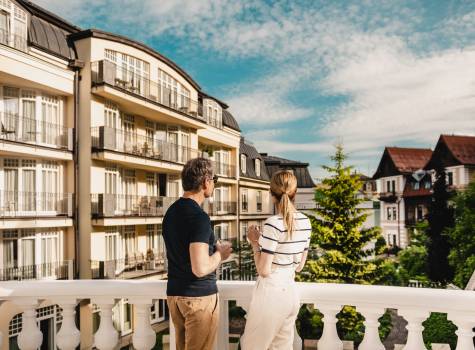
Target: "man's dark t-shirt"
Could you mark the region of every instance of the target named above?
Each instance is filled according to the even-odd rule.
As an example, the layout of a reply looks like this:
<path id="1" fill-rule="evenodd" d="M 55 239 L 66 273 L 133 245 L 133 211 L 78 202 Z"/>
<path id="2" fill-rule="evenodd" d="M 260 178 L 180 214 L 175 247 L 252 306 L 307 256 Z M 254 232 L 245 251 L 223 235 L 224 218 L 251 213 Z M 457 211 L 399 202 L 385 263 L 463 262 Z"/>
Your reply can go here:
<path id="1" fill-rule="evenodd" d="M 207 243 L 209 246 L 209 255 L 211 256 L 214 252 L 215 237 L 211 225 L 210 218 L 194 200 L 189 198 L 181 198 L 171 205 L 166 214 L 163 221 L 163 236 L 166 247 L 168 263 L 168 274 L 167 295 L 172 296 L 187 296 L 196 297 L 205 296 L 217 293 L 216 276 L 216 271 L 210 274 L 201 278 L 196 277 L 192 272 L 189 248 L 191 243 L 196 242 Z"/>

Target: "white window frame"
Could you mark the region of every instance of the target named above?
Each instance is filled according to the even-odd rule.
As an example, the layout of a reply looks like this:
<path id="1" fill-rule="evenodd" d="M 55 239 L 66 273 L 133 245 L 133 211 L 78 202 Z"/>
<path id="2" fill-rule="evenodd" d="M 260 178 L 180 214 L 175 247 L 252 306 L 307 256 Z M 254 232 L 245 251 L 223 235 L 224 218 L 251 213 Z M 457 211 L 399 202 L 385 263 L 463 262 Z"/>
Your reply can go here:
<path id="1" fill-rule="evenodd" d="M 261 160 L 257 158 L 255 160 L 255 170 L 256 176 L 260 177 L 261 175 Z"/>
<path id="2" fill-rule="evenodd" d="M 247 156 L 245 154 L 241 154 L 240 164 L 241 166 L 241 172 L 244 174 L 248 173 L 247 172 Z"/>

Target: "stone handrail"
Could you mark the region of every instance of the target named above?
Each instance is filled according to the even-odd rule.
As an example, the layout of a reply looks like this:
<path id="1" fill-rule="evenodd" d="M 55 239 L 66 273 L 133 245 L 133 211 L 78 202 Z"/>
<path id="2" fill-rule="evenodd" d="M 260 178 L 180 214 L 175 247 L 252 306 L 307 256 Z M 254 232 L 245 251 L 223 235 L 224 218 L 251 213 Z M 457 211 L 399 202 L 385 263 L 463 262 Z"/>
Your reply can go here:
<path id="1" fill-rule="evenodd" d="M 408 338 L 404 350 L 420 350 L 425 349 L 422 336 L 422 322 L 428 318 L 431 312 L 446 313 L 458 328 L 457 332 L 458 338 L 456 350 L 474 350 L 473 340 L 475 323 L 475 292 L 471 291 L 341 284 L 297 283 L 298 287 L 301 303 L 313 304 L 324 314 L 324 327 L 322 336 L 318 343 L 319 350 L 343 350 L 343 343 L 338 337 L 336 329 L 336 315 L 344 305 L 353 305 L 365 318 L 365 334 L 359 350 L 384 350 L 378 334 L 379 319 L 387 308 L 397 309 L 399 314 L 407 320 Z M 58 349 L 65 350 L 75 349 L 81 338 L 75 322 L 74 310 L 79 301 L 89 299 L 100 308 L 101 322 L 98 330 L 94 336 L 95 346 L 101 350 L 114 349 L 118 341 L 118 333 L 112 325 L 112 308 L 118 299 L 126 298 L 135 306 L 136 320 L 133 338 L 133 344 L 136 349 L 149 350 L 155 345 L 155 335 L 149 323 L 150 309 L 153 300 L 166 298 L 166 281 L 132 281 L 76 280 L 72 281 L 48 281 L 4 282 L 0 284 L 0 302 L 11 302 L 23 309 L 23 328 L 18 337 L 18 344 L 21 350 L 33 350 L 38 348 L 42 341 L 42 334 L 37 326 L 35 309 L 41 301 L 48 300 L 60 306 L 63 310 L 63 324 L 57 335 Z M 250 302 L 254 282 L 230 281 L 219 281 L 221 315 L 228 315 L 228 301 L 234 300 L 246 310 Z M 229 317 L 221 317 L 216 349 L 229 350 Z M 173 326 L 171 324 L 171 349 L 175 350 Z M 294 349 L 300 349 L 302 343 L 296 338 Z"/>

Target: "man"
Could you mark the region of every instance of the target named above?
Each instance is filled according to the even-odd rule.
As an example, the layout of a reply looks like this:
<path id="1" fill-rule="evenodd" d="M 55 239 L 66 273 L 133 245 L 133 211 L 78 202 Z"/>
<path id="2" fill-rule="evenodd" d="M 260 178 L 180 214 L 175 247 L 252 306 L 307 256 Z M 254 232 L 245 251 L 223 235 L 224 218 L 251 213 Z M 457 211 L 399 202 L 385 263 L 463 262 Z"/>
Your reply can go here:
<path id="1" fill-rule="evenodd" d="M 202 210 L 201 206 L 205 199 L 212 196 L 217 177 L 213 175 L 211 162 L 204 158 L 196 158 L 187 162 L 182 171 L 182 184 L 185 194 L 169 208 L 163 220 L 163 235 L 166 245 L 168 266 L 167 302 L 176 333 L 176 344 L 177 350 L 212 350 L 217 333 L 219 308 L 216 280 L 216 270 L 220 262 L 228 258 L 232 251 L 231 246 L 228 242 L 215 244 L 215 239 L 209 216 Z"/>

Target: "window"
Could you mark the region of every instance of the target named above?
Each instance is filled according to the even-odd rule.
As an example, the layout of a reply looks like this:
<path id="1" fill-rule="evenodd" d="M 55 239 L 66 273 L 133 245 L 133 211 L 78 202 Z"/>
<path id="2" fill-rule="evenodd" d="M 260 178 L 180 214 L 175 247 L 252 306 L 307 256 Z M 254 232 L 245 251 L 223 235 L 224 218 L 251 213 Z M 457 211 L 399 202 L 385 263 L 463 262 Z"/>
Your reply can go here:
<path id="1" fill-rule="evenodd" d="M 391 183 L 388 179 L 388 181 L 386 181 L 386 190 L 387 192 L 391 192 Z"/>
<path id="2" fill-rule="evenodd" d="M 123 239 L 124 253 L 126 257 L 130 258 L 132 254 L 136 253 L 136 242 L 135 225 L 131 225 L 127 226 L 123 227 L 122 235 Z"/>
<path id="3" fill-rule="evenodd" d="M 247 221 L 241 221 L 241 236 L 243 241 L 245 241 L 247 239 L 248 223 Z"/>
<path id="4" fill-rule="evenodd" d="M 255 159 L 255 168 L 256 176 L 260 177 L 261 175 L 261 160 L 259 159 Z"/>
<path id="5" fill-rule="evenodd" d="M 246 155 L 242 154 L 241 157 L 241 172 L 244 174 L 248 173 L 247 172 L 247 159 Z"/>
<path id="6" fill-rule="evenodd" d="M 242 189 L 241 196 L 241 207 L 243 212 L 247 212 L 248 208 L 248 190 L 246 189 Z"/>
<path id="7" fill-rule="evenodd" d="M 392 220 L 392 210 L 389 206 L 387 209 L 387 220 L 390 221 Z"/>
<path id="8" fill-rule="evenodd" d="M 392 211 L 393 220 L 397 220 L 397 214 L 396 207 L 394 207 L 393 206 Z"/>
<path id="9" fill-rule="evenodd" d="M 447 172 L 447 186 L 452 186 L 454 185 L 453 180 L 453 172 Z"/>
<path id="10" fill-rule="evenodd" d="M 105 256 L 105 260 L 108 261 L 114 260 L 118 259 L 119 255 L 118 248 L 118 231 L 116 226 L 105 227 L 105 243 L 106 247 Z"/>
<path id="11" fill-rule="evenodd" d="M 221 223 L 214 226 L 214 233 L 217 238 L 223 240 L 228 240 L 229 238 L 229 224 L 225 223 Z"/>
<path id="12" fill-rule="evenodd" d="M 257 191 L 256 196 L 257 207 L 257 211 L 260 212 L 262 211 L 262 191 Z"/>
<path id="13" fill-rule="evenodd" d="M 392 192 L 394 193 L 396 190 L 396 181 L 394 180 L 392 180 L 391 183 L 392 186 L 391 191 Z"/>
<path id="14" fill-rule="evenodd" d="M 431 187 L 431 181 L 429 180 L 425 180 L 424 183 L 424 189 L 430 189 Z"/>
<path id="15" fill-rule="evenodd" d="M 412 186 L 414 190 L 419 190 L 420 188 L 420 182 L 416 181 L 417 182 L 413 182 L 413 186 Z"/>
<path id="16" fill-rule="evenodd" d="M 27 47 L 27 15 L 23 10 L 8 0 L 2 0 L 0 3 L 0 43 L 10 46 L 23 51 L 26 51 Z"/>
<path id="17" fill-rule="evenodd" d="M 150 67 L 149 63 L 129 55 L 108 49 L 105 49 L 104 54 L 105 60 L 115 63 L 116 69 L 116 74 L 114 83 L 118 86 L 140 95 L 149 97 L 149 81 Z"/>
<path id="18" fill-rule="evenodd" d="M 419 221 L 423 220 L 424 216 L 424 209 L 422 205 L 417 205 L 416 210 L 416 219 Z"/>

